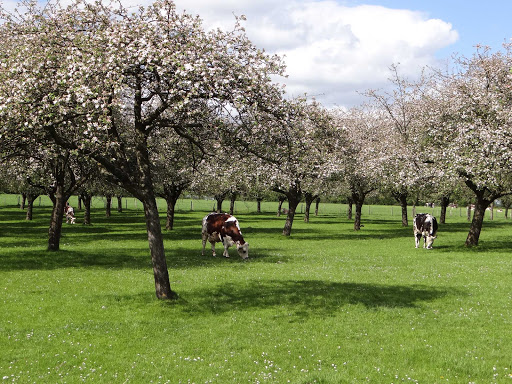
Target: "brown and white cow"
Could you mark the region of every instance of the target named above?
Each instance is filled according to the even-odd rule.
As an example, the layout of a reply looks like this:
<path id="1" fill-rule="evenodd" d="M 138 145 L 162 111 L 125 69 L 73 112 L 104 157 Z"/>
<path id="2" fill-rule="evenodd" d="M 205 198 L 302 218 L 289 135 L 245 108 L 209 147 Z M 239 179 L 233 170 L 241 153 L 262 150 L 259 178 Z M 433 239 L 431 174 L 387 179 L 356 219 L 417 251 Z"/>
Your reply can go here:
<path id="1" fill-rule="evenodd" d="M 432 247 L 434 240 L 437 236 L 438 225 L 435 217 L 429 214 L 423 213 L 419 213 L 414 217 L 414 221 L 413 228 L 415 239 L 415 245 L 418 249 L 421 237 L 425 238 L 423 248 L 432 249 Z"/>
<path id="2" fill-rule="evenodd" d="M 211 247 L 213 256 L 216 257 L 215 246 L 215 242 L 222 242 L 224 248 L 223 257 L 229 257 L 228 248 L 233 245 L 236 244 L 238 252 L 242 259 L 248 259 L 248 250 L 249 244 L 244 239 L 241 232 L 238 221 L 235 217 L 226 213 L 211 213 L 203 218 L 202 231 L 202 255 L 204 255 L 205 248 L 207 240 L 211 243 Z"/>

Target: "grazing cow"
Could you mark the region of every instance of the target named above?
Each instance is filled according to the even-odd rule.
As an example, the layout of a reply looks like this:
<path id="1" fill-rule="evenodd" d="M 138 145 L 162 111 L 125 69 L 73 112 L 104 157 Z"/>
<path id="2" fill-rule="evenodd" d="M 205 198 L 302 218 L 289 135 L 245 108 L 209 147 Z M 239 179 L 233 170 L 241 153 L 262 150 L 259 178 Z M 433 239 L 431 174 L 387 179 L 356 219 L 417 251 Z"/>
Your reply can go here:
<path id="1" fill-rule="evenodd" d="M 64 208 L 66 219 L 66 223 L 75 224 L 75 221 L 76 219 L 74 215 L 74 210 L 66 201 L 65 210 Z"/>
<path id="2" fill-rule="evenodd" d="M 204 255 L 205 247 L 207 241 L 211 242 L 211 247 L 213 256 L 216 257 L 215 246 L 215 242 L 222 242 L 224 247 L 223 257 L 229 257 L 228 248 L 233 245 L 236 244 L 238 252 L 242 259 L 248 259 L 248 250 L 249 244 L 245 242 L 240 229 L 238 221 L 235 217 L 225 213 L 211 213 L 203 218 L 202 231 L 202 255 Z"/>
<path id="3" fill-rule="evenodd" d="M 433 242 L 436 237 L 438 226 L 436 218 L 432 215 L 423 213 L 419 213 L 414 217 L 414 221 L 413 228 L 415 239 L 415 245 L 418 249 L 421 237 L 425 238 L 423 248 L 432 249 Z"/>

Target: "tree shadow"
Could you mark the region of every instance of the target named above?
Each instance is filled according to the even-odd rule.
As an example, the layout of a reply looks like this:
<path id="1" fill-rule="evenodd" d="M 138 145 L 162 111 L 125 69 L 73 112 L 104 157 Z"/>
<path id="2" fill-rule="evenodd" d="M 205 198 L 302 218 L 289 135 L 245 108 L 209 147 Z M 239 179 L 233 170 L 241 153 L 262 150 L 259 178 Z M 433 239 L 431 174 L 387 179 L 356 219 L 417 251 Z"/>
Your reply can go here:
<path id="1" fill-rule="evenodd" d="M 117 269 L 129 268 L 136 269 L 151 269 L 151 260 L 149 256 L 141 256 L 140 250 L 126 249 L 112 249 L 100 252 L 69 250 L 62 249 L 58 251 L 34 250 L 18 249 L 0 257 L 0 271 L 33 270 L 52 270 L 66 268 L 94 268 Z"/>
<path id="2" fill-rule="evenodd" d="M 204 312 L 209 313 L 220 314 L 237 310 L 246 310 L 275 308 L 282 312 L 303 318 L 315 316 L 331 316 L 347 305 L 362 305 L 368 309 L 419 308 L 423 302 L 437 300 L 449 294 L 461 294 L 453 290 L 441 289 L 425 286 L 416 285 L 412 286 L 384 285 L 346 282 L 342 283 L 317 280 L 273 280 L 269 281 L 252 281 L 246 285 L 227 283 L 193 292 L 183 297 L 187 304 L 185 311 L 192 315 Z"/>
<path id="3" fill-rule="evenodd" d="M 34 243 L 29 244 L 32 248 L 13 246 L 13 249 L 0 256 L 0 271 L 35 270 L 51 270 L 69 268 L 93 268 L 116 269 L 144 269 L 151 270 L 152 266 L 150 252 L 145 242 L 141 242 L 140 247 L 134 248 L 101 248 L 97 250 L 87 249 L 69 249 L 70 245 L 61 245 L 61 250 L 52 252 L 45 250 L 46 242 L 40 241 L 41 249 L 33 249 Z M 183 269 L 198 268 L 212 266 L 229 268 L 237 264 L 258 262 L 271 263 L 281 263 L 287 261 L 291 258 L 275 255 L 271 250 L 259 249 L 246 261 L 242 260 L 234 249 L 230 247 L 230 258 L 223 257 L 221 249 L 217 250 L 217 257 L 212 257 L 209 247 L 205 252 L 205 256 L 201 255 L 201 245 L 199 241 L 197 249 L 190 249 L 182 247 L 166 247 L 166 255 L 167 265 L 170 270 Z M 113 238 L 114 243 L 120 239 Z"/>

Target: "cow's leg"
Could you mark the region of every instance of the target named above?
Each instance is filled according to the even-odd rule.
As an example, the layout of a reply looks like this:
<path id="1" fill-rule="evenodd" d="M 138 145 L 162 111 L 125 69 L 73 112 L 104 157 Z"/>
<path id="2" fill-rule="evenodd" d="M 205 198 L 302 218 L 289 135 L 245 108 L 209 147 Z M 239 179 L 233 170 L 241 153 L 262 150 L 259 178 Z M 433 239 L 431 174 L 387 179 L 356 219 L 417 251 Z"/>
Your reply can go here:
<path id="1" fill-rule="evenodd" d="M 226 242 L 224 244 L 223 242 L 224 248 L 223 256 L 227 258 L 229 258 L 228 248 L 230 243 Z"/>
<path id="2" fill-rule="evenodd" d="M 211 242 L 211 248 L 213 257 L 216 257 L 215 246 L 215 241 L 211 241 L 210 244 Z"/>
<path id="3" fill-rule="evenodd" d="M 206 243 L 207 241 L 207 233 L 206 235 L 203 231 L 202 236 L 202 256 L 204 256 Z"/>
<path id="4" fill-rule="evenodd" d="M 424 241 L 423 248 L 426 248 L 427 242 L 427 237 L 425 236 L 423 236 Z"/>
<path id="5" fill-rule="evenodd" d="M 421 237 L 421 234 L 415 234 L 415 248 L 418 248 L 419 246 L 420 241 Z"/>

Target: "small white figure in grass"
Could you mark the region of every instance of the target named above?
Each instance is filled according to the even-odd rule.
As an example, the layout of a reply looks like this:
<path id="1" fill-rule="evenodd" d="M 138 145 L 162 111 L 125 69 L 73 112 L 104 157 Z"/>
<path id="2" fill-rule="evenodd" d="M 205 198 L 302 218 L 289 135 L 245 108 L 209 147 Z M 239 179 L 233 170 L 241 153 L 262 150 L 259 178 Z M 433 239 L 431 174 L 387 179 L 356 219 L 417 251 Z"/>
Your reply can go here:
<path id="1" fill-rule="evenodd" d="M 415 239 L 415 245 L 418 249 L 421 237 L 425 238 L 423 248 L 432 249 L 433 241 L 437 238 L 437 234 L 438 226 L 436 218 L 432 215 L 423 213 L 419 213 L 414 217 L 414 221 L 413 228 Z"/>
<path id="2" fill-rule="evenodd" d="M 75 221 L 76 219 L 74 215 L 74 211 L 73 207 L 70 206 L 68 202 L 66 202 L 65 208 L 64 212 L 66 217 L 66 223 L 75 224 Z"/>

